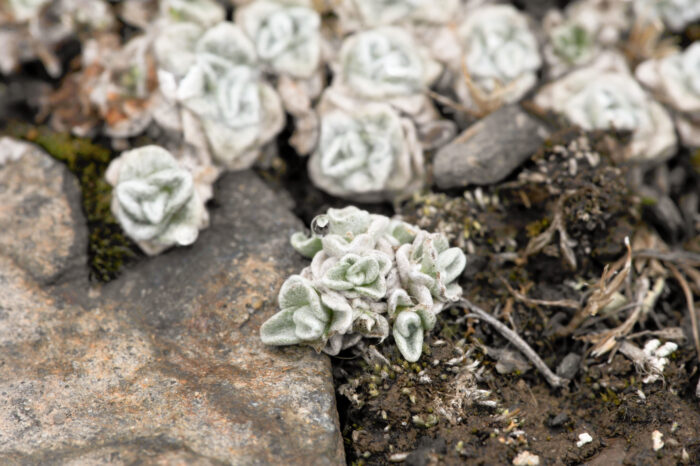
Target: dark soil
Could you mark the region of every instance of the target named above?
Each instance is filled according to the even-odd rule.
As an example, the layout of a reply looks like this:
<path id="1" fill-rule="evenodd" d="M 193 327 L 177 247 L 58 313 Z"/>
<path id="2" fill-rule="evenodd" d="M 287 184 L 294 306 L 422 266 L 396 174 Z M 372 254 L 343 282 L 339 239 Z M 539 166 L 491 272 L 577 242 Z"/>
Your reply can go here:
<path id="1" fill-rule="evenodd" d="M 461 280 L 467 299 L 502 317 L 539 353 L 550 368 L 557 368 L 569 353 L 579 356 L 569 387 L 555 390 L 517 353 L 502 353 L 509 343 L 485 324 L 464 317 L 465 311 L 459 307 L 443 312 L 418 364 L 406 364 L 390 340 L 375 347 L 382 356 L 357 357 L 351 353 L 333 360 L 339 411 L 349 464 L 386 464 L 401 461 L 411 465 L 444 464 L 509 464 L 524 449 L 540 457 L 540 464 L 697 464 L 700 460 L 700 411 L 694 392 L 698 380 L 697 357 L 692 346 L 682 293 L 674 282 L 658 302 L 652 318 L 634 330 L 654 330 L 683 323 L 687 338 L 665 370 L 665 379 L 649 384 L 642 383 L 643 374 L 622 354 L 593 358 L 588 355 L 591 345 L 575 337 L 620 325 L 621 318 L 591 319 L 571 337 L 557 339 L 551 335 L 571 320 L 570 308 L 530 306 L 515 299 L 503 281 L 532 298 L 585 300 L 588 290 L 574 291 L 570 283 L 595 283 L 606 265 L 624 255 L 624 238 L 650 225 L 663 233 L 663 226 L 645 214 L 649 200 L 634 196 L 629 189 L 632 173 L 611 161 L 623 134 L 583 134 L 573 128 L 556 133 L 513 179 L 487 189 L 443 193 L 425 192 L 397 207 L 398 214 L 424 228 L 442 232 L 468 253 L 468 264 Z M 296 200 L 296 213 L 308 224 L 314 215 L 344 203 L 319 192 L 306 179 L 305 160 L 291 154 L 275 160 L 276 168 L 261 171 L 276 189 L 287 189 Z M 528 242 L 549 228 L 559 204 L 568 237 L 574 241 L 575 270 L 562 252 L 557 234 L 541 251 L 523 259 Z M 677 198 L 697 184 L 699 174 L 693 167 L 690 154 L 681 154 L 675 163 L 684 167 L 688 176 L 679 183 Z M 652 434 L 656 429 L 663 434 L 664 448 L 652 450 Z M 691 245 L 698 233 L 691 230 L 675 239 Z M 585 431 L 594 439 L 579 448 L 576 443 Z M 362 206 L 385 215 L 389 206 Z M 639 337 L 634 342 L 641 347 L 649 337 Z"/>

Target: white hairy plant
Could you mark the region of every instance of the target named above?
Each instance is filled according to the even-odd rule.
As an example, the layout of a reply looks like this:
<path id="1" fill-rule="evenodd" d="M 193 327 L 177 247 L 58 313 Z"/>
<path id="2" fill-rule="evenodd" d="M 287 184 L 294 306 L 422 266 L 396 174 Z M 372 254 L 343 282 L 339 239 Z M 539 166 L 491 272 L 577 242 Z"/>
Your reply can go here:
<path id="1" fill-rule="evenodd" d="M 476 9 L 466 15 L 466 19 L 459 27 L 457 32 L 463 52 L 457 63 L 453 64 L 455 75 L 455 90 L 467 107 L 477 106 L 480 100 L 496 101 L 500 104 L 514 102 L 518 100 L 537 83 L 537 71 L 541 65 L 541 60 L 536 39 L 529 27 L 527 17 L 510 5 L 488 5 Z"/>
<path id="2" fill-rule="evenodd" d="M 214 0 L 162 0 L 160 3 L 161 14 L 170 21 L 177 22 L 188 22 L 195 23 L 205 28 L 213 26 L 225 20 L 225 10 L 219 3 Z"/>
<path id="3" fill-rule="evenodd" d="M 424 93 L 440 74 L 442 67 L 434 60 L 424 48 L 415 42 L 409 33 L 399 27 L 383 27 L 371 30 L 359 32 L 345 39 L 340 50 L 333 83 L 334 90 L 354 98 L 389 103 L 404 113 L 415 116 L 423 110 L 428 110 L 433 107 Z"/>
<path id="4" fill-rule="evenodd" d="M 118 158 L 111 162 L 106 174 L 107 181 L 114 187 L 111 206 L 112 211 L 126 233 L 131 238 L 149 255 L 157 254 L 174 245 L 188 245 L 194 243 L 200 230 L 208 225 L 208 215 L 202 202 L 196 193 L 192 176 L 189 171 L 180 167 L 174 157 L 166 150 L 157 146 L 145 146 L 122 153 Z"/>
<path id="5" fill-rule="evenodd" d="M 40 9 L 50 1 L 48 0 L 8 0 L 7 5 L 15 22 L 20 22 L 27 21 L 37 16 L 38 16 Z"/>
<path id="6" fill-rule="evenodd" d="M 595 28 L 585 22 L 570 18 L 564 18 L 559 10 L 554 10 L 549 12 L 543 21 L 543 26 L 547 40 L 543 48 L 543 55 L 547 65 L 547 77 L 552 78 L 557 78 L 574 68 L 580 67 L 591 62 L 600 51 L 600 47 L 597 41 L 597 32 Z"/>
<path id="7" fill-rule="evenodd" d="M 116 23 L 107 0 L 5 0 L 0 2 L 0 73 L 8 74 L 15 70 L 21 63 L 37 59 L 41 61 L 48 74 L 57 79 L 62 73 L 62 63 L 55 53 L 58 46 L 70 37 L 82 32 L 92 33 L 106 31 Z"/>
<path id="8" fill-rule="evenodd" d="M 700 20 L 700 3 L 696 0 L 634 0 L 634 11 L 638 18 L 649 20 L 657 19 L 663 21 L 671 31 L 682 31 L 685 26 Z"/>
<path id="9" fill-rule="evenodd" d="M 134 136 L 144 131 L 152 120 L 152 103 L 157 87 L 155 64 L 150 48 L 153 38 L 149 35 L 140 35 L 129 41 L 123 48 L 111 51 L 97 48 L 95 60 L 99 60 L 95 67 L 100 66 L 104 71 L 91 82 L 84 81 L 82 90 L 86 92 L 92 104 L 96 106 L 105 123 L 104 133 L 108 136 L 116 138 L 124 138 Z M 89 80 L 89 74 L 84 72 L 84 78 Z M 94 42 L 86 47 L 95 46 Z"/>
<path id="10" fill-rule="evenodd" d="M 632 138 L 624 155 L 626 159 L 642 162 L 654 162 L 663 161 L 675 153 L 676 139 L 673 123 L 667 111 L 657 102 L 647 95 L 627 70 L 622 60 L 602 61 L 576 71 L 542 88 L 534 101 L 543 108 L 550 109 L 565 116 L 569 121 L 585 130 L 598 130 L 613 129 L 631 131 Z"/>
<path id="11" fill-rule="evenodd" d="M 452 20 L 459 7 L 459 0 L 442 0 L 437 7 L 434 1 L 430 0 L 340 0 L 332 3 L 334 11 L 340 18 L 341 27 L 346 31 L 352 31 L 393 24 L 420 23 L 437 24 L 446 23 Z"/>
<path id="12" fill-rule="evenodd" d="M 700 43 L 696 42 L 691 45 L 683 52 L 678 52 L 662 58 L 649 60 L 639 65 L 635 71 L 636 78 L 645 86 L 662 102 L 666 103 L 675 113 L 676 126 L 681 136 L 683 143 L 690 147 L 700 147 Z"/>
<path id="13" fill-rule="evenodd" d="M 253 41 L 259 59 L 270 71 L 280 74 L 286 74 L 295 78 L 309 78 L 319 69 L 321 53 L 320 17 L 307 0 L 258 0 L 236 9 L 236 22 Z"/>
<path id="14" fill-rule="evenodd" d="M 202 133 L 214 160 L 228 169 L 235 170 L 249 168 L 258 156 L 262 146 L 274 138 L 284 125 L 284 115 L 279 97 L 271 85 L 264 81 L 257 67 L 257 58 L 254 46 L 240 29 L 231 23 L 223 22 L 203 33 L 197 26 L 190 24 L 178 24 L 168 27 L 156 41 L 155 50 L 160 66 L 159 77 L 161 92 L 167 99 L 180 105 L 190 113 L 181 119 L 185 136 Z M 203 138 L 191 137 L 197 141 Z"/>
<path id="15" fill-rule="evenodd" d="M 391 106 L 384 104 L 351 104 L 343 108 L 339 107 L 322 108 L 319 140 L 315 151 L 310 158 L 308 169 L 312 182 L 321 189 L 336 196 L 367 201 L 389 199 L 409 193 L 421 186 L 423 175 L 423 156 L 422 149 L 416 138 L 415 127 L 411 121 L 401 117 Z"/>
<path id="16" fill-rule="evenodd" d="M 356 344 L 363 338 L 375 338 L 382 341 L 389 336 L 390 320 L 393 325 L 392 333 L 398 349 L 407 361 L 417 361 L 422 353 L 424 334 L 434 327 L 437 315 L 448 302 L 459 299 L 462 290 L 455 282 L 466 264 L 464 253 L 457 248 L 449 248 L 444 235 L 430 234 L 404 222 L 349 206 L 342 209 L 329 209 L 327 213 L 313 218 L 310 236 L 298 232 L 291 237 L 292 247 L 313 261 L 300 274 L 288 278 L 280 292 L 280 311 L 263 324 L 260 331 L 263 342 L 271 345 L 306 344 L 332 355 Z"/>

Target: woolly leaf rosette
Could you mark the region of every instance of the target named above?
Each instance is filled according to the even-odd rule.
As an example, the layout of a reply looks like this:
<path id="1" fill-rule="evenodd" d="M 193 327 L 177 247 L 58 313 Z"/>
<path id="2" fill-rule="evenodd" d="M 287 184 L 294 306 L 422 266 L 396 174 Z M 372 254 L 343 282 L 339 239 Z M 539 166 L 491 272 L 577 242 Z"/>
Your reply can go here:
<path id="1" fill-rule="evenodd" d="M 111 162 L 106 174 L 107 181 L 114 187 L 112 198 L 111 207 L 113 213 L 126 233 L 130 237 L 149 255 L 157 254 L 174 245 L 186 246 L 194 243 L 198 236 L 199 230 L 208 226 L 208 215 L 202 202 L 195 192 L 193 179 L 190 172 L 180 167 L 172 155 L 163 148 L 156 146 L 145 146 L 122 153 L 120 157 Z"/>
<path id="2" fill-rule="evenodd" d="M 319 68 L 321 56 L 321 39 L 320 28 L 321 22 L 319 14 L 305 0 L 259 0 L 240 7 L 236 11 L 236 21 L 253 42 L 260 61 L 274 73 L 285 74 L 295 78 L 310 78 Z"/>
<path id="3" fill-rule="evenodd" d="M 459 27 L 457 32 L 463 52 L 458 63 L 453 64 L 455 75 L 455 91 L 467 107 L 477 107 L 480 101 L 496 101 L 500 104 L 516 102 L 537 83 L 537 71 L 542 65 L 537 41 L 529 26 L 526 16 L 510 5 L 488 5 L 476 9 L 469 14 Z"/>
<path id="4" fill-rule="evenodd" d="M 411 244 L 405 244 L 399 247 L 396 253 L 396 265 L 402 286 L 416 300 L 418 304 L 436 313 L 440 311 L 446 302 L 455 301 L 461 296 L 462 290 L 456 281 L 466 265 L 466 258 L 460 248 L 450 248 L 445 236 L 438 234 L 430 234 L 422 230 Z"/>
<path id="5" fill-rule="evenodd" d="M 340 106 L 322 106 L 319 142 L 309 161 L 308 169 L 311 180 L 319 188 L 335 196 L 363 201 L 376 201 L 408 194 L 419 188 L 423 182 L 423 150 L 417 140 L 415 127 L 411 121 L 401 117 L 391 106 L 384 104 L 355 104 L 351 102 Z"/>
<path id="6" fill-rule="evenodd" d="M 230 170 L 238 170 L 250 167 L 260 153 L 261 147 L 273 139 L 284 125 L 284 114 L 279 97 L 275 91 L 262 77 L 257 69 L 257 59 L 254 46 L 237 26 L 223 22 L 199 35 L 197 26 L 183 23 L 170 26 L 156 42 L 156 54 L 163 68 L 159 73 L 162 94 L 188 111 L 193 118 L 182 117 L 184 135 L 203 133 L 207 146 L 216 162 Z"/>
<path id="7" fill-rule="evenodd" d="M 426 92 L 442 72 L 442 65 L 432 59 L 428 51 L 422 46 L 415 42 L 409 33 L 399 27 L 382 27 L 375 29 L 358 32 L 345 39 L 339 52 L 337 62 L 333 65 L 335 76 L 332 87 L 327 93 L 335 92 L 360 101 L 382 102 L 390 104 L 399 111 L 409 116 L 417 123 L 440 119 Z"/>
<path id="8" fill-rule="evenodd" d="M 394 27 L 384 27 L 357 33 L 349 37 L 343 42 L 339 56 L 339 64 L 334 83 L 338 83 L 347 88 L 352 95 L 365 99 L 386 100 L 420 94 L 434 82 L 441 70 L 441 66 L 436 62 L 420 47 L 415 43 L 410 34 L 400 28 Z"/>
<path id="9" fill-rule="evenodd" d="M 535 99 L 537 105 L 564 115 L 569 121 L 585 130 L 602 130 L 613 129 L 632 131 L 632 138 L 624 155 L 626 159 L 638 162 L 657 162 L 665 160 L 674 154 L 677 143 L 673 124 L 669 114 L 660 104 L 647 95 L 623 64 L 619 61 L 600 61 L 590 66 L 573 72 L 541 89 Z"/>
<path id="10" fill-rule="evenodd" d="M 417 361 L 422 351 L 424 333 L 433 329 L 437 315 L 447 302 L 460 298 L 461 290 L 456 281 L 467 262 L 463 252 L 457 248 L 450 248 L 445 237 L 439 234 L 430 234 L 400 220 L 370 213 L 352 206 L 341 209 L 330 209 L 312 220 L 311 234 L 297 233 L 292 236 L 292 246 L 311 260 L 311 264 L 289 280 L 304 284 L 304 306 L 313 304 L 315 317 L 314 333 L 305 339 L 300 339 L 291 323 L 291 312 L 284 313 L 287 305 L 282 302 L 282 295 L 288 293 L 284 285 L 280 295 L 280 312 L 263 325 L 261 335 L 266 334 L 262 341 L 270 341 L 271 328 L 284 337 L 271 344 L 308 344 L 331 355 L 337 355 L 340 351 L 357 345 L 365 338 L 384 340 L 389 336 L 391 325 L 397 348 L 408 361 Z M 334 312 L 341 312 L 343 325 L 332 325 Z M 347 324 L 345 312 L 349 307 L 352 311 L 351 322 Z"/>
<path id="11" fill-rule="evenodd" d="M 690 147 L 700 147 L 700 43 L 696 42 L 689 46 L 685 51 L 676 53 L 662 58 L 649 60 L 639 65 L 635 71 L 636 78 L 653 93 L 656 98 L 665 103 L 675 112 L 676 125 L 684 144 Z"/>
<path id="12" fill-rule="evenodd" d="M 700 20 L 700 3 L 695 0 L 634 0 L 634 11 L 637 17 L 643 20 L 661 20 L 671 31 L 682 31 L 686 25 L 691 24 Z"/>

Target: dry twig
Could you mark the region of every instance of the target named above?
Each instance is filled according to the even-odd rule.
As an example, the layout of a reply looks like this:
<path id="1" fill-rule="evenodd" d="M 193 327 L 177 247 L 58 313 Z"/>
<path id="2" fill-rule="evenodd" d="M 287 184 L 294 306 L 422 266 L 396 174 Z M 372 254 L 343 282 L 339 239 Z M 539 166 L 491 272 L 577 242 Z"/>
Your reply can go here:
<path id="1" fill-rule="evenodd" d="M 560 377 L 553 373 L 549 368 L 533 349 L 515 332 L 485 311 L 464 298 L 457 303 L 472 312 L 466 316 L 487 322 L 497 330 L 500 334 L 514 345 L 523 355 L 527 357 L 530 361 L 541 373 L 552 387 L 562 387 L 568 385 L 569 380 Z"/>
<path id="2" fill-rule="evenodd" d="M 546 300 L 530 298 L 518 291 L 512 288 L 508 281 L 502 277 L 498 277 L 504 284 L 508 290 L 513 296 L 515 299 L 525 304 L 534 306 L 559 307 L 573 309 L 579 309 L 581 304 L 571 299 L 551 300 Z"/>
<path id="3" fill-rule="evenodd" d="M 697 315 L 695 310 L 693 296 L 688 283 L 685 278 L 673 264 L 666 262 L 665 264 L 671 271 L 675 278 L 679 283 L 684 293 L 691 321 L 692 329 L 692 333 L 697 354 L 700 358 L 700 336 L 698 332 L 698 326 Z"/>

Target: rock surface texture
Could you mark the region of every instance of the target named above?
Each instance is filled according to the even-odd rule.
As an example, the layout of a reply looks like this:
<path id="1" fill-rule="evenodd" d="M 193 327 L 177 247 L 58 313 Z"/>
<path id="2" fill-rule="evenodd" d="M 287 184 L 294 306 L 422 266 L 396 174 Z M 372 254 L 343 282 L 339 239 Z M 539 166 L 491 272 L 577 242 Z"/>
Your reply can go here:
<path id="1" fill-rule="evenodd" d="M 548 134 L 543 124 L 516 105 L 510 105 L 501 108 L 471 126 L 436 154 L 434 166 L 434 175 L 436 184 L 443 189 L 476 185 L 487 185 L 501 181 L 526 160 L 538 149 Z"/>
<path id="2" fill-rule="evenodd" d="M 0 237 L 0 464 L 344 464 L 343 446 L 339 431 L 329 360 L 306 347 L 268 348 L 259 341 L 259 325 L 275 312 L 277 292 L 284 278 L 303 265 L 288 243 L 290 233 L 302 227 L 255 175 L 249 172 L 226 175 L 219 184 L 216 196 L 222 206 L 212 209 L 212 225 L 192 247 L 176 249 L 137 265 L 104 287 L 87 282 L 87 273 L 62 275 L 72 269 L 61 266 L 64 255 L 85 267 L 86 235 L 72 219 L 81 217 L 78 202 L 62 192 L 43 193 L 66 181 L 66 173 L 48 180 L 43 171 L 63 169 L 39 152 L 43 159 L 11 161 L 0 168 L 0 204 L 3 210 Z M 22 221 L 36 211 L 40 228 L 22 235 Z M 48 207 L 27 207 L 34 194 L 50 198 Z M 75 227 L 72 236 L 58 232 Z"/>

